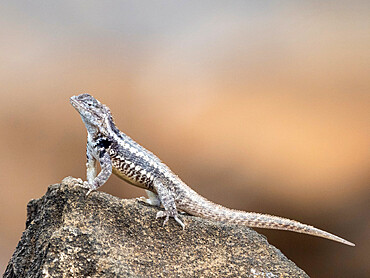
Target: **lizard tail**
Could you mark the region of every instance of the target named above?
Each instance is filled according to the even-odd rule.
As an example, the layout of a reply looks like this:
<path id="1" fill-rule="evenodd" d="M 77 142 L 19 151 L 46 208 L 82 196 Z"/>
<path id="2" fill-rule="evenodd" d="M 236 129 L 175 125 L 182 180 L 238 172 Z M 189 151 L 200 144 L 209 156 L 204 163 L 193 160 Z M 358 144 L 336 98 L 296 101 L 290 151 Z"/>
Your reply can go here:
<path id="1" fill-rule="evenodd" d="M 187 204 L 185 211 L 193 215 L 209 219 L 242 225 L 259 228 L 283 230 L 291 231 L 320 237 L 339 242 L 351 246 L 355 246 L 355 244 L 337 236 L 309 225 L 285 218 L 270 215 L 251 212 L 247 212 L 230 209 L 209 201 L 198 194 L 196 202 L 192 202 L 189 200 L 192 204 L 192 205 Z"/>

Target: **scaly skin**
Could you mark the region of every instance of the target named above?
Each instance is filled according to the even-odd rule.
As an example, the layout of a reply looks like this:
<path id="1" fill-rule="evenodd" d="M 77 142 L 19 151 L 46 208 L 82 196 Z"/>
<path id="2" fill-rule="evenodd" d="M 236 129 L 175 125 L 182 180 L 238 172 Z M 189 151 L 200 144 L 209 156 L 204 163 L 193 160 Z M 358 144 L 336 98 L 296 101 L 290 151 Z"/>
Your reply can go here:
<path id="1" fill-rule="evenodd" d="M 145 201 L 158 207 L 162 204 L 165 210 L 158 212 L 157 217 L 165 217 L 165 224 L 171 216 L 184 228 L 185 226 L 178 216 L 178 209 L 193 215 L 214 220 L 261 228 L 285 230 L 317 236 L 336 241 L 347 245 L 354 246 L 354 244 L 344 239 L 314 227 L 284 218 L 263 214 L 233 210 L 211 202 L 198 194 L 188 186 L 176 175 L 156 156 L 134 141 L 115 126 L 112 116 L 108 107 L 102 104 L 89 94 L 82 94 L 70 98 L 71 105 L 79 112 L 88 132 L 87 147 L 87 181 L 80 185 L 88 189 L 87 195 L 92 191 L 97 189 L 105 183 L 112 173 L 124 180 L 147 191 L 149 198 Z M 102 168 L 97 176 L 97 161 Z"/>

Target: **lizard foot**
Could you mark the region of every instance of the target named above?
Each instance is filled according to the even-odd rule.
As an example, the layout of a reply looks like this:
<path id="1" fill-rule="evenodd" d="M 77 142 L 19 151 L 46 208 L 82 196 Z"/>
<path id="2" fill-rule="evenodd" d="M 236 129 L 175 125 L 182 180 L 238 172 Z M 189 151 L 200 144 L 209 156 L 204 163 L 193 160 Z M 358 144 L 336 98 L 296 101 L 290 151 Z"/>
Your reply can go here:
<path id="1" fill-rule="evenodd" d="M 158 211 L 156 215 L 156 219 L 165 217 L 165 219 L 163 223 L 164 226 L 168 221 L 169 219 L 169 217 L 173 217 L 176 221 L 179 225 L 180 224 L 183 229 L 185 229 L 185 225 L 178 217 L 176 213 L 176 215 L 172 215 L 171 213 L 167 211 L 161 211 L 163 210 L 159 211 Z"/>
<path id="2" fill-rule="evenodd" d="M 64 184 L 75 186 L 81 186 L 81 185 L 83 182 L 84 181 L 80 178 L 76 178 L 69 176 L 65 178 L 62 181 L 63 185 Z"/>
<path id="3" fill-rule="evenodd" d="M 86 195 L 87 196 L 92 192 L 96 190 L 93 185 L 90 184 L 86 181 L 84 181 L 79 184 L 77 185 L 83 188 L 88 189 L 88 193 L 87 191 Z"/>
<path id="4" fill-rule="evenodd" d="M 160 207 L 158 206 L 160 206 L 160 202 L 157 201 L 150 198 L 146 198 L 143 196 L 141 197 L 136 198 L 137 201 L 142 202 L 149 205 L 154 206 Z"/>
<path id="5" fill-rule="evenodd" d="M 90 184 L 86 181 L 84 181 L 80 178 L 75 179 L 76 183 L 74 184 L 76 185 L 83 188 L 88 189 L 88 192 L 86 194 L 87 197 L 91 192 L 96 190 L 93 185 Z"/>
<path id="6" fill-rule="evenodd" d="M 142 202 L 149 205 L 153 205 L 150 200 L 151 199 L 146 198 L 143 196 L 141 197 L 137 197 L 136 200 L 140 202 Z"/>
<path id="7" fill-rule="evenodd" d="M 148 190 L 146 190 L 146 192 L 148 196 L 148 198 L 143 197 L 137 198 L 137 200 L 145 203 L 150 205 L 159 207 L 161 206 L 161 202 L 157 194 L 154 193 Z"/>
<path id="8" fill-rule="evenodd" d="M 97 189 L 92 185 L 90 184 L 86 181 L 84 181 L 80 178 L 67 177 L 63 179 L 62 182 L 63 183 L 71 185 L 78 186 L 83 188 L 88 189 L 88 191 L 86 195 L 87 196 L 93 191 Z"/>

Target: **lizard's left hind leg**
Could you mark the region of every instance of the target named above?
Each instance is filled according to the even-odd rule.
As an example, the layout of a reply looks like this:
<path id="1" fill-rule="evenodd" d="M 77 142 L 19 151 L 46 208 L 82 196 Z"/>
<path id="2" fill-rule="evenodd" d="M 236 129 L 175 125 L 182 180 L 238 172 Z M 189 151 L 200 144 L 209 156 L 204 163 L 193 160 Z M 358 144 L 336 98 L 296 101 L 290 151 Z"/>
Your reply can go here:
<path id="1" fill-rule="evenodd" d="M 158 179 L 158 178 L 154 180 L 153 185 L 156 190 L 158 194 L 157 196 L 160 201 L 164 207 L 165 211 L 159 211 L 156 216 L 156 218 L 165 217 L 164 224 L 168 221 L 169 217 L 173 217 L 182 227 L 183 229 L 185 228 L 185 224 L 179 219 L 174 197 L 173 194 L 170 189 L 166 186 L 166 182 L 161 179 Z"/>

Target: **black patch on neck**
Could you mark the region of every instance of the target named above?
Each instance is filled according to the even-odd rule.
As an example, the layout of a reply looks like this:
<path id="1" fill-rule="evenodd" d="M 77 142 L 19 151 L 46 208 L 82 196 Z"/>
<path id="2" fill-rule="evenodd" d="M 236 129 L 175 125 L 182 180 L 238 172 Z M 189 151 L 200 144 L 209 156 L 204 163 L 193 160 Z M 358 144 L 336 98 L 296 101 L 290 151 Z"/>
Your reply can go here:
<path id="1" fill-rule="evenodd" d="M 109 147 L 112 143 L 113 142 L 106 138 L 102 138 L 98 140 L 97 145 L 98 147 L 106 149 L 109 148 Z"/>

